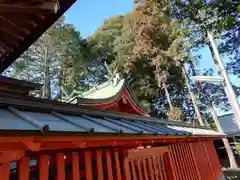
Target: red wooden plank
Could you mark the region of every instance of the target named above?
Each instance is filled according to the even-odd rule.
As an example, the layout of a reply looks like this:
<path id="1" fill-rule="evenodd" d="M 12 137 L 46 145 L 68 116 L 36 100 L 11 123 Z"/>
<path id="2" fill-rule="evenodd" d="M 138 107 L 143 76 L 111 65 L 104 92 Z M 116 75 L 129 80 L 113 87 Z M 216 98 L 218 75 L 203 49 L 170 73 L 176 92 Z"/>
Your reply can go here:
<path id="1" fill-rule="evenodd" d="M 124 163 L 124 174 L 125 180 L 130 180 L 131 178 L 130 171 L 129 162 L 128 158 L 125 157 L 124 160 L 123 165 Z"/>
<path id="2" fill-rule="evenodd" d="M 92 180 L 92 169 L 91 156 L 91 152 L 90 151 L 86 151 L 84 152 L 85 166 L 85 176 L 86 180 Z"/>
<path id="3" fill-rule="evenodd" d="M 162 161 L 161 156 L 160 156 L 158 157 L 157 158 L 156 164 L 159 171 L 159 174 L 158 172 L 160 179 L 160 180 L 164 180 L 163 177 L 163 173 L 162 164 L 161 159 Z"/>
<path id="4" fill-rule="evenodd" d="M 29 157 L 25 157 L 21 158 L 18 162 L 17 160 L 17 168 L 18 176 L 18 180 L 28 180 L 29 178 Z"/>
<path id="5" fill-rule="evenodd" d="M 130 160 L 131 159 L 141 158 L 154 155 L 162 154 L 169 151 L 168 147 L 155 147 L 153 148 L 137 149 L 132 150 L 128 150 L 127 152 L 127 156 Z"/>
<path id="6" fill-rule="evenodd" d="M 57 176 L 57 180 L 65 180 L 65 163 L 64 154 L 62 153 L 57 153 L 56 156 L 56 162 Z"/>
<path id="7" fill-rule="evenodd" d="M 175 180 L 181 179 L 178 177 L 178 167 L 176 162 L 175 155 L 173 149 L 173 145 L 170 146 L 169 159 L 170 161 L 169 162 L 171 167 L 173 178 Z"/>
<path id="8" fill-rule="evenodd" d="M 136 172 L 135 168 L 135 164 L 134 160 L 131 160 L 130 163 L 131 170 L 132 176 L 132 180 L 137 180 Z"/>
<path id="9" fill-rule="evenodd" d="M 78 152 L 72 152 L 71 155 L 72 171 L 72 180 L 79 180 L 80 178 L 80 174 L 79 161 L 79 157 Z"/>
<path id="10" fill-rule="evenodd" d="M 185 175 L 186 180 L 192 180 L 189 169 L 188 164 L 187 158 L 186 157 L 184 143 L 180 143 L 179 146 L 181 153 L 181 160 L 183 164 L 184 175 Z"/>
<path id="11" fill-rule="evenodd" d="M 162 177 L 163 180 L 167 179 L 167 174 L 166 170 L 167 168 L 166 167 L 165 160 L 164 156 L 168 155 L 165 153 L 161 156 L 159 156 L 159 163 L 161 167 L 161 171 Z"/>
<path id="12" fill-rule="evenodd" d="M 198 180 L 199 180 L 203 179 L 201 177 L 200 171 L 196 158 L 194 149 L 193 145 L 194 147 L 193 143 L 190 143 L 189 145 L 191 154 L 193 159 L 194 164 L 197 174 Z"/>
<path id="13" fill-rule="evenodd" d="M 196 170 L 193 163 L 193 158 L 192 158 L 189 146 L 189 144 L 185 144 L 186 152 L 189 163 L 189 169 L 192 176 L 193 180 L 197 180 L 197 175 Z"/>
<path id="14" fill-rule="evenodd" d="M 190 179 L 190 180 L 194 180 L 194 176 L 190 165 L 190 160 L 186 151 L 187 151 L 186 143 L 182 143 L 183 156 L 185 160 L 185 166 L 187 170 L 188 175 Z"/>
<path id="15" fill-rule="evenodd" d="M 175 169 L 173 169 L 170 160 L 171 162 L 169 155 L 171 153 L 165 153 L 163 157 L 165 164 L 165 172 L 166 178 L 164 179 L 175 180 L 176 176 L 175 177 L 173 173 L 175 173 Z"/>
<path id="16" fill-rule="evenodd" d="M 184 169 L 184 165 L 181 159 L 181 152 L 177 143 L 176 145 L 175 143 L 174 148 L 176 161 L 178 164 L 179 172 L 178 170 L 179 178 L 179 179 L 186 180 L 187 180 L 185 177 Z"/>
<path id="17" fill-rule="evenodd" d="M 148 172 L 147 174 L 148 170 L 147 172 L 146 158 L 143 158 L 142 161 L 143 165 L 144 179 L 147 180 L 148 180 Z"/>
<path id="18" fill-rule="evenodd" d="M 155 178 L 157 180 L 159 180 L 159 170 L 156 163 L 156 157 L 154 156 L 152 156 L 153 163 L 153 167 Z"/>
<path id="19" fill-rule="evenodd" d="M 139 180 L 143 180 L 143 173 L 142 175 L 143 170 L 141 166 L 141 161 L 139 158 L 137 161 L 137 168 L 139 179 Z"/>
<path id="20" fill-rule="evenodd" d="M 153 167 L 153 159 L 150 157 L 146 158 L 148 159 L 148 166 L 150 175 L 150 179 L 153 180 L 154 180 L 154 176 Z"/>
<path id="21" fill-rule="evenodd" d="M 121 180 L 122 179 L 121 170 L 119 159 L 119 154 L 117 149 L 114 149 L 114 157 L 115 165 L 117 180 Z"/>
<path id="22" fill-rule="evenodd" d="M 102 157 L 103 153 L 102 155 L 102 150 L 98 150 L 96 151 L 96 155 L 97 169 L 97 174 L 98 180 L 103 180 L 103 163 L 102 165 L 103 161 L 102 163 Z"/>
<path id="23" fill-rule="evenodd" d="M 204 142 L 202 142 L 202 145 L 204 149 L 206 156 L 208 164 L 210 169 L 209 168 L 210 172 L 209 175 L 213 177 L 212 178 L 215 176 L 213 167 L 212 167 L 209 155 L 208 153 L 209 153 L 206 147 Z"/>
<path id="24" fill-rule="evenodd" d="M 49 169 L 48 165 L 49 159 L 48 155 L 40 155 L 38 159 L 39 176 L 39 180 L 44 180 L 48 179 L 49 173 Z"/>
<path id="25" fill-rule="evenodd" d="M 107 170 L 107 174 L 108 180 L 113 180 L 112 165 L 111 155 L 109 150 L 106 150 L 106 156 Z"/>
<path id="26" fill-rule="evenodd" d="M 10 170 L 10 163 L 5 163 L 1 165 L 0 168 L 0 179 L 3 180 L 9 180 Z"/>

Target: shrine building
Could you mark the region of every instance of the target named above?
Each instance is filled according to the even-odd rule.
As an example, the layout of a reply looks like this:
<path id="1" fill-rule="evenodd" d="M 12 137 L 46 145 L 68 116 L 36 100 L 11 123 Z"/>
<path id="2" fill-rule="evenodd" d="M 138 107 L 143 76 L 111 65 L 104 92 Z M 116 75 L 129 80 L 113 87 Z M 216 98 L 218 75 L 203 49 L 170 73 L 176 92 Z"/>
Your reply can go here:
<path id="1" fill-rule="evenodd" d="M 19 80 L 8 78 L 1 76 L 0 81 L 0 180 L 112 180 L 220 180 L 223 176 L 219 160 L 213 142 L 226 136 L 207 127 L 151 117 L 141 108 L 124 80 L 120 80 L 115 83 L 110 81 L 76 97 L 68 103 L 37 98 L 29 96 L 30 91 L 41 88 L 41 85 Z M 34 0 L 0 0 L 0 69 L 1 73 L 7 68 L 57 20 L 76 1 L 72 0 L 62 0 L 56 1 L 44 0 L 40 1 Z"/>

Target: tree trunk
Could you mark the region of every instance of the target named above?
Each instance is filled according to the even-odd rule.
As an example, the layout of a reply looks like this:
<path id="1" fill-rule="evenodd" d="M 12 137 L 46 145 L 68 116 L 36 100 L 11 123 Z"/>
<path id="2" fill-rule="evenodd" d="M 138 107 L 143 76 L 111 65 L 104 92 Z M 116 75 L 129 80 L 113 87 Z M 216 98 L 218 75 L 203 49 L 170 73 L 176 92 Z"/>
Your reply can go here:
<path id="1" fill-rule="evenodd" d="M 238 168 L 236 161 L 235 156 L 229 142 L 227 138 L 222 138 L 223 143 L 225 147 L 228 157 L 230 165 L 230 168 Z M 211 107 L 212 117 L 219 132 L 224 133 L 218 118 L 215 110 L 213 106 L 213 104 Z"/>
<path id="2" fill-rule="evenodd" d="M 44 58 L 45 67 L 43 68 L 45 68 L 44 73 L 44 85 L 43 98 L 50 99 L 51 99 L 51 84 L 50 79 L 49 66 L 48 51 L 48 46 L 46 46 Z"/>
<path id="3" fill-rule="evenodd" d="M 204 126 L 204 123 L 198 107 L 197 105 L 197 101 L 195 96 L 191 89 L 189 82 L 189 78 L 185 69 L 183 65 L 182 72 L 183 70 L 183 75 L 185 79 L 188 90 L 190 94 L 190 95 L 193 105 L 198 121 L 201 126 Z"/>
<path id="4" fill-rule="evenodd" d="M 158 86 L 159 90 L 160 89 L 162 85 L 165 92 L 165 95 L 171 111 L 173 111 L 173 106 L 171 100 L 170 95 L 168 91 L 167 86 L 164 79 L 161 75 L 159 67 L 156 65 L 156 71 L 157 75 L 156 73 Z"/>
<path id="5" fill-rule="evenodd" d="M 58 92 L 55 98 L 55 100 L 60 101 L 62 101 L 63 97 L 63 65 L 61 65 L 61 67 L 58 78 L 58 88 L 59 86 Z"/>
<path id="6" fill-rule="evenodd" d="M 167 84 L 166 86 L 165 82 L 163 82 L 163 86 L 165 93 L 165 95 L 166 97 L 171 111 L 173 111 L 173 106 L 171 101 L 169 91 L 168 93 Z"/>

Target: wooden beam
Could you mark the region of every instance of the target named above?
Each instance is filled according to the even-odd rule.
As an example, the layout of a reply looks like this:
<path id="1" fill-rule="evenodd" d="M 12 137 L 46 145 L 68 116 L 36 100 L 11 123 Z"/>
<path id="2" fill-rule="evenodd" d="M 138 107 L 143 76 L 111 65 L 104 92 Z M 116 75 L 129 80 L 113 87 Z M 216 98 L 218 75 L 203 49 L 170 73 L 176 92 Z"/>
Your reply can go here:
<path id="1" fill-rule="evenodd" d="M 153 155 L 159 155 L 169 151 L 168 148 L 169 147 L 156 147 L 154 148 L 137 149 L 131 150 L 126 151 L 126 157 L 131 160 L 132 159 L 147 157 Z"/>
<path id="2" fill-rule="evenodd" d="M 3 13 L 22 13 L 30 14 L 43 13 L 52 13 L 56 14 L 60 7 L 58 2 L 45 2 L 39 5 L 33 6 L 20 5 L 14 4 L 0 4 L 0 12 Z"/>
<path id="3" fill-rule="evenodd" d="M 24 157 L 25 153 L 25 151 L 6 151 L 4 152 L 0 152 L 0 164 L 9 162 L 18 160 L 23 157 Z"/>
<path id="4" fill-rule="evenodd" d="M 9 30 L 13 33 L 15 34 L 19 34 L 20 36 L 29 35 L 30 33 L 30 31 L 28 29 L 19 27 L 18 25 L 6 18 L 2 16 L 0 16 L 0 27 L 4 27 L 5 29 Z"/>
<path id="5" fill-rule="evenodd" d="M 29 150 L 34 151 L 39 151 L 41 146 L 41 144 L 40 143 L 36 143 L 29 141 L 24 141 L 22 142 Z"/>
<path id="6" fill-rule="evenodd" d="M 14 51 L 12 50 L 14 49 L 4 43 L 0 40 L 0 46 L 1 46 L 8 51 L 10 52 Z"/>
<path id="7" fill-rule="evenodd" d="M 8 34 L 6 35 L 11 36 L 16 39 L 22 41 L 24 40 L 24 37 L 13 32 L 11 32 L 4 26 L 2 27 L 0 27 L 0 32 L 3 33 Z"/>
<path id="8" fill-rule="evenodd" d="M 30 18 L 27 14 L 21 14 L 21 17 L 17 16 L 17 14 L 7 13 L 1 13 L 1 14 L 0 18 L 1 17 L 8 20 L 9 22 L 13 23 L 18 27 L 22 29 L 29 29 L 29 30 L 33 29 L 37 27 L 37 23 L 35 23 L 35 19 L 31 16 Z"/>
<path id="9" fill-rule="evenodd" d="M 13 49 L 19 46 L 19 41 L 11 35 L 9 33 L 5 33 L 6 30 L 3 30 L 3 28 L 0 28 L 0 38 L 1 44 L 5 46 L 4 48 L 7 49 Z"/>

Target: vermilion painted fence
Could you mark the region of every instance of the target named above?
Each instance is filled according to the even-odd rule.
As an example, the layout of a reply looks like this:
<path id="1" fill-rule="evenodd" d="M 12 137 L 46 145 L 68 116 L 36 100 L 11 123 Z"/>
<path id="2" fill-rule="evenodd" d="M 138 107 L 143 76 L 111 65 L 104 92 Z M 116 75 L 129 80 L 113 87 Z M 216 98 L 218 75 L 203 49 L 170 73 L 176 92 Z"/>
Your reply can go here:
<path id="1" fill-rule="evenodd" d="M 217 180 L 221 178 L 222 173 L 217 155 L 214 147 L 212 141 L 200 141 L 193 143 L 179 143 L 166 146 L 141 149 L 136 149 L 128 150 L 121 148 L 81 150 L 70 152 L 61 153 L 45 152 L 47 153 L 31 156 L 32 155 L 26 156 L 15 162 L 2 164 L 0 167 L 0 180 L 35 180 L 33 179 L 41 180 L 84 180 L 82 179 L 91 180 L 165 180 Z"/>

